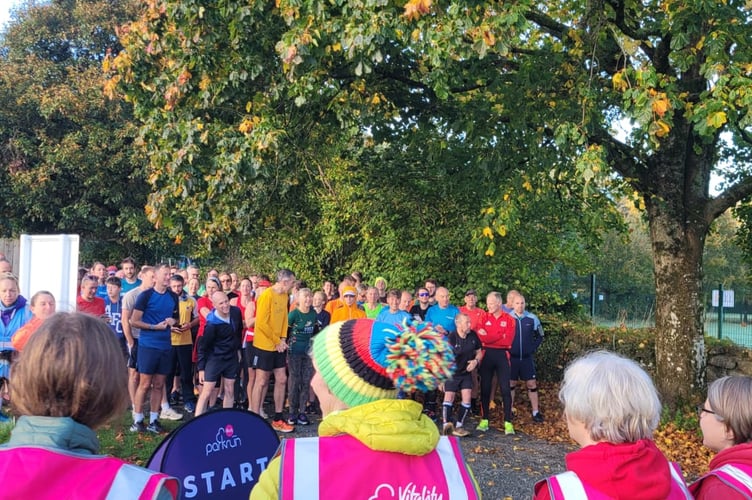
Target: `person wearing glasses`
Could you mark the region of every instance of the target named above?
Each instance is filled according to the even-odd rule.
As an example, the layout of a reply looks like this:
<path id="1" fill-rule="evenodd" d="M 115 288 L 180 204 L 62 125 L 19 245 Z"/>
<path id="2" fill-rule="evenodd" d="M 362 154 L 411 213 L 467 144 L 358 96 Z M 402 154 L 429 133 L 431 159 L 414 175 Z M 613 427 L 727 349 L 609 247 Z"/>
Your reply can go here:
<path id="1" fill-rule="evenodd" d="M 425 287 L 420 287 L 417 293 L 418 299 L 416 303 L 412 306 L 409 312 L 416 320 L 421 321 L 425 320 L 426 315 L 428 310 L 430 306 L 430 294 Z"/>
<path id="2" fill-rule="evenodd" d="M 690 490 L 696 499 L 701 500 L 717 499 L 732 500 L 752 498 L 752 399 L 752 376 L 727 376 L 712 382 L 708 388 L 707 398 L 703 404 L 698 406 L 699 423 L 702 431 L 704 445 L 717 453 L 709 465 L 709 472 L 700 478 L 690 486 Z"/>
<path id="3" fill-rule="evenodd" d="M 651 439 L 660 419 L 662 405 L 650 376 L 634 361 L 606 351 L 596 351 L 580 357 L 566 368 L 559 395 L 570 436 L 581 448 L 566 456 L 567 471 L 538 482 L 534 488 L 534 500 L 574 498 L 610 498 L 652 500 L 691 499 L 678 465 L 669 462 Z"/>

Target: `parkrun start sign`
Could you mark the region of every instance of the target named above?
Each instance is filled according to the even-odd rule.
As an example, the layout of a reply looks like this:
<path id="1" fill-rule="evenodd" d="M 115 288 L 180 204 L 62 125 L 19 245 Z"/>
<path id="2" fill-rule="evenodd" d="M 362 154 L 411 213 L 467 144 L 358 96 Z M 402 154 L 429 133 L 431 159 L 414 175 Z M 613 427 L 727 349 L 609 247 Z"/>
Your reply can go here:
<path id="1" fill-rule="evenodd" d="M 229 499 L 248 498 L 251 490 L 280 445 L 277 434 L 263 418 L 251 412 L 233 409 L 224 409 L 206 413 L 185 423 L 168 435 L 152 454 L 148 464 L 149 469 L 162 472 L 178 478 L 181 484 L 181 499 Z"/>

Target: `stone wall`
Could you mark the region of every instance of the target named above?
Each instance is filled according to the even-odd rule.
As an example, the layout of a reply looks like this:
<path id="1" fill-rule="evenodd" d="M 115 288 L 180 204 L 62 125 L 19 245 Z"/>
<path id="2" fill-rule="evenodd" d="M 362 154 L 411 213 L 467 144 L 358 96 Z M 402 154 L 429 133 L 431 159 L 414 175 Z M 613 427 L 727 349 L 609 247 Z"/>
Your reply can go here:
<path id="1" fill-rule="evenodd" d="M 742 348 L 737 346 L 729 345 L 715 345 L 708 346 L 707 363 L 707 381 L 710 382 L 724 376 L 731 375 L 741 375 L 752 376 L 752 350 Z"/>

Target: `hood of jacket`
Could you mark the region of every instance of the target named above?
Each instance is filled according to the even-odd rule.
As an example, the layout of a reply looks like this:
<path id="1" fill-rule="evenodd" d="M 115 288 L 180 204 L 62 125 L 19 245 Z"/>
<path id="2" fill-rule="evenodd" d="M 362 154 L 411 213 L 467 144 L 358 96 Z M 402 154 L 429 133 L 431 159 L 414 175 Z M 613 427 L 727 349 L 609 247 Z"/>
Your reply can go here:
<path id="1" fill-rule="evenodd" d="M 373 450 L 399 452 L 404 454 L 422 456 L 434 450 L 440 437 L 436 424 L 422 412 L 422 406 L 414 400 L 389 400 L 371 402 L 328 415 L 319 425 L 319 436 L 333 436 L 343 434 L 351 435 Z"/>
<path id="2" fill-rule="evenodd" d="M 639 498 L 645 500 L 667 498 L 671 487 L 671 476 L 668 461 L 652 440 L 643 439 L 634 443 L 615 444 L 611 443 L 599 443 L 585 447 L 566 456 L 567 469 L 575 472 L 581 480 L 596 489 L 616 499 L 632 499 Z"/>

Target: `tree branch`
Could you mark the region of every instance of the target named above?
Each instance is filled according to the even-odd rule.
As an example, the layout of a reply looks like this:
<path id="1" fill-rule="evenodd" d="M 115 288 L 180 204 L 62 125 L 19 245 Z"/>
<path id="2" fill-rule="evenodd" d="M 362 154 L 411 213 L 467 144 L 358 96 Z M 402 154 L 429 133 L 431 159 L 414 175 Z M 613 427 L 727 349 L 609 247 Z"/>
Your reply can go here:
<path id="1" fill-rule="evenodd" d="M 538 11 L 530 10 L 526 12 L 525 16 L 528 20 L 537 24 L 548 33 L 557 38 L 562 39 L 565 37 L 570 28 L 570 27 L 551 18 Z"/>
<path id="2" fill-rule="evenodd" d="M 704 215 L 705 221 L 709 223 L 713 221 L 729 208 L 733 207 L 738 202 L 752 195 L 752 176 L 748 176 L 726 190 L 717 197 L 710 200 L 705 206 Z"/>

